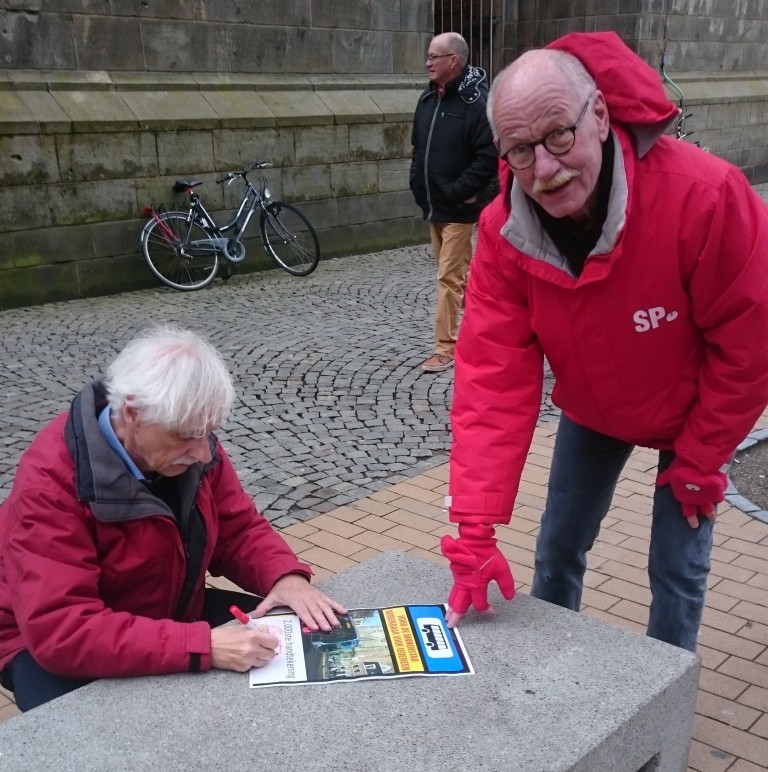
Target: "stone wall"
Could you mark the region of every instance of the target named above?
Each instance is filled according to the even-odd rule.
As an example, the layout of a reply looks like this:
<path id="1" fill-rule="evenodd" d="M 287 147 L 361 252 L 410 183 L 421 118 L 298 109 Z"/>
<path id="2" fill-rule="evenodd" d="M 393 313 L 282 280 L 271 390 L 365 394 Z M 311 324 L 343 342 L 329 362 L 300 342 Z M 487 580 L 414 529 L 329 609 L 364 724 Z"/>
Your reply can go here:
<path id="1" fill-rule="evenodd" d="M 318 231 L 324 258 L 425 241 L 427 231 L 408 189 L 411 119 L 424 79 L 423 57 L 432 32 L 432 0 L 52 0 L 8 0 L 0 5 L 0 58 L 6 67 L 0 74 L 0 308 L 156 285 L 137 248 L 143 208 L 148 203 L 173 205 L 172 183 L 178 178 L 199 177 L 204 203 L 217 218 L 230 214 L 240 191 L 215 185 L 216 176 L 266 158 L 275 165 L 267 174 L 274 197 L 299 203 Z M 248 271 L 273 266 L 261 249 L 257 220 L 251 224 L 247 257 L 237 270 Z"/>
<path id="2" fill-rule="evenodd" d="M 6 0 L 0 4 L 0 114 L 0 308 L 156 285 L 137 248 L 145 204 L 172 203 L 173 180 L 193 176 L 205 181 L 199 192 L 216 215 L 225 215 L 235 203 L 235 191 L 214 185 L 216 176 L 266 157 L 276 165 L 268 174 L 275 196 L 299 203 L 319 232 L 324 258 L 425 241 L 428 232 L 408 190 L 411 120 L 418 94 L 425 82 L 423 57 L 433 30 L 433 0 Z M 754 183 L 768 180 L 768 0 L 501 0 L 496 34 L 503 34 L 503 61 L 568 32 L 613 29 L 654 67 L 665 50 L 668 70 L 683 89 L 692 115 L 686 127 L 712 151 L 740 166 Z M 257 238 L 247 241 L 249 252 L 239 271 L 256 270 L 270 265 Z"/>
<path id="3" fill-rule="evenodd" d="M 138 250 L 142 208 L 148 203 L 174 205 L 172 186 L 177 178 L 204 180 L 199 190 L 207 209 L 219 219 L 235 207 L 242 189 L 220 187 L 213 181 L 223 172 L 242 169 L 255 160 L 268 159 L 275 165 L 267 174 L 274 198 L 298 203 L 318 231 L 323 258 L 358 253 L 425 241 L 427 231 L 408 188 L 411 120 L 424 78 L 404 76 L 324 79 L 304 76 L 282 77 L 209 76 L 103 75 L 94 79 L 91 73 L 55 75 L 26 72 L 0 86 L 0 299 L 2 308 L 156 285 Z M 246 243 L 249 253 L 239 270 L 248 271 L 273 266 L 263 252 L 255 220 Z"/>
<path id="4" fill-rule="evenodd" d="M 425 41 L 432 29 L 432 0 L 8 0 L 0 5 L 0 60 L 5 68 L 79 71 L 295 73 L 422 73 Z"/>
<path id="5" fill-rule="evenodd" d="M 754 184 L 768 181 L 768 71 L 752 73 L 724 73 L 719 75 L 696 73 L 675 73 L 674 79 L 685 95 L 685 111 L 691 116 L 686 122 L 686 131 L 694 134 L 688 136 L 687 141 L 695 141 L 705 148 L 741 168 L 749 180 Z M 678 96 L 672 88 L 666 87 L 671 101 L 678 102 Z"/>
<path id="6" fill-rule="evenodd" d="M 668 69 L 678 72 L 734 73 L 768 69 L 768 0 L 549 0 L 545 3 L 535 0 L 506 0 L 506 14 L 517 22 L 517 35 L 507 40 L 509 60 L 528 48 L 537 47 L 570 32 L 584 32 L 614 30 L 639 54 L 655 68 L 664 52 Z"/>

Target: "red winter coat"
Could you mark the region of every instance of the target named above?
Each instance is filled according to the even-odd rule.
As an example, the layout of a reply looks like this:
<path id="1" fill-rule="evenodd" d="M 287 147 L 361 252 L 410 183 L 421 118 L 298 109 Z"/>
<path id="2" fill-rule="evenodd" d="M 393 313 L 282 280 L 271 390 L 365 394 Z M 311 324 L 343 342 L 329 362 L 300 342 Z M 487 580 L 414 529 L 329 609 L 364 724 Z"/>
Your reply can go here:
<path id="1" fill-rule="evenodd" d="M 541 402 L 543 356 L 547 357 L 556 380 L 552 401 L 577 423 L 628 443 L 673 451 L 703 472 L 714 472 L 727 462 L 768 403 L 768 210 L 737 168 L 695 147 L 665 136 L 652 140 L 674 114 L 655 73 L 610 33 L 603 35 L 571 35 L 551 45 L 571 52 L 583 61 L 606 96 L 617 157 L 604 233 L 576 279 L 541 227 L 525 195 L 512 181 L 482 216 L 458 344 L 453 405 L 449 504 L 453 521 L 509 521 Z"/>
<path id="2" fill-rule="evenodd" d="M 210 626 L 199 619 L 202 611 L 206 567 L 213 575 L 224 575 L 245 589 L 264 596 L 279 578 L 289 573 L 312 574 L 308 566 L 299 562 L 284 540 L 259 513 L 243 488 L 222 446 L 215 442 L 215 460 L 205 468 L 198 463 L 184 473 L 182 485 L 191 500 L 194 493 L 207 530 L 200 569 L 190 600 L 177 621 L 173 620 L 186 574 L 186 559 L 179 528 L 171 511 L 130 474 L 122 460 L 108 447 L 96 423 L 93 387 L 77 396 L 71 412 L 56 419 L 41 431 L 21 460 L 10 496 L 0 509 L 0 670 L 25 647 L 42 667 L 62 676 L 88 678 L 179 672 L 210 667 Z"/>

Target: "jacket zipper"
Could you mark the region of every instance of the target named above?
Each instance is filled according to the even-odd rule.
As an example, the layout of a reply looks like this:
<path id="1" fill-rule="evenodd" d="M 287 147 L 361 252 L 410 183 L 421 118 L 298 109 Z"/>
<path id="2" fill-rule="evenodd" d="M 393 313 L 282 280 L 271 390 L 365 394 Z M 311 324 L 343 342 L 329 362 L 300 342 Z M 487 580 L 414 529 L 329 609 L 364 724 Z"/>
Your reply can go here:
<path id="1" fill-rule="evenodd" d="M 433 208 L 432 204 L 428 170 L 429 164 L 429 157 L 434 126 L 440 106 L 441 99 L 438 94 L 435 107 L 431 121 L 426 144 L 424 163 L 424 180 L 428 205 L 428 213 L 426 219 L 431 222 L 433 215 Z"/>
<path id="2" fill-rule="evenodd" d="M 197 577 L 190 575 L 190 555 L 188 534 L 191 515 L 199 496 L 200 491 L 202 487 L 202 474 L 198 482 L 196 492 L 192 499 L 189 511 L 186 518 L 182 516 L 177 522 L 183 549 L 185 560 L 185 569 L 183 582 L 180 596 L 177 602 L 176 611 L 173 618 L 178 618 L 185 611 L 189 604 L 194 586 Z"/>

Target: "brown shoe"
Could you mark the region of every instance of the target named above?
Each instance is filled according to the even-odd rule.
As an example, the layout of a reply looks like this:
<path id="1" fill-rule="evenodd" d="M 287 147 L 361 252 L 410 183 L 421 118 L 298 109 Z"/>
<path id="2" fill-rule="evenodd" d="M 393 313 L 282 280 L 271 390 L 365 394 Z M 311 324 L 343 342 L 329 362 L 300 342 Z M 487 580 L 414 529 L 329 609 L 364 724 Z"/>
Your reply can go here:
<path id="1" fill-rule="evenodd" d="M 435 353 L 421 365 L 424 372 L 435 373 L 444 371 L 453 366 L 455 360 L 451 357 L 446 355 Z"/>

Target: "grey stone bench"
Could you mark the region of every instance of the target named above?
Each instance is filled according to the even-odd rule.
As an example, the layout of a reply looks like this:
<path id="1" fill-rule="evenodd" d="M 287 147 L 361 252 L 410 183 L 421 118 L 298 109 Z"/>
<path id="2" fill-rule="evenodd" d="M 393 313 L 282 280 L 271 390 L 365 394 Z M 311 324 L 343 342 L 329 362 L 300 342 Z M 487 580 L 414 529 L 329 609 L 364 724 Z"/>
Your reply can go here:
<path id="1" fill-rule="evenodd" d="M 468 616 L 459 628 L 477 674 L 457 677 L 424 677 L 340 684 L 249 689 L 247 675 L 227 672 L 100 681 L 0 725 L 0 770 L 73 770 L 270 770 L 510 770 L 522 772 L 685 772 L 700 664 L 696 655 L 519 594 L 512 603 L 497 602 L 497 617 Z M 322 582 L 323 589 L 350 606 L 360 607 L 443 601 L 449 588 L 450 574 L 434 563 L 392 551 Z"/>

